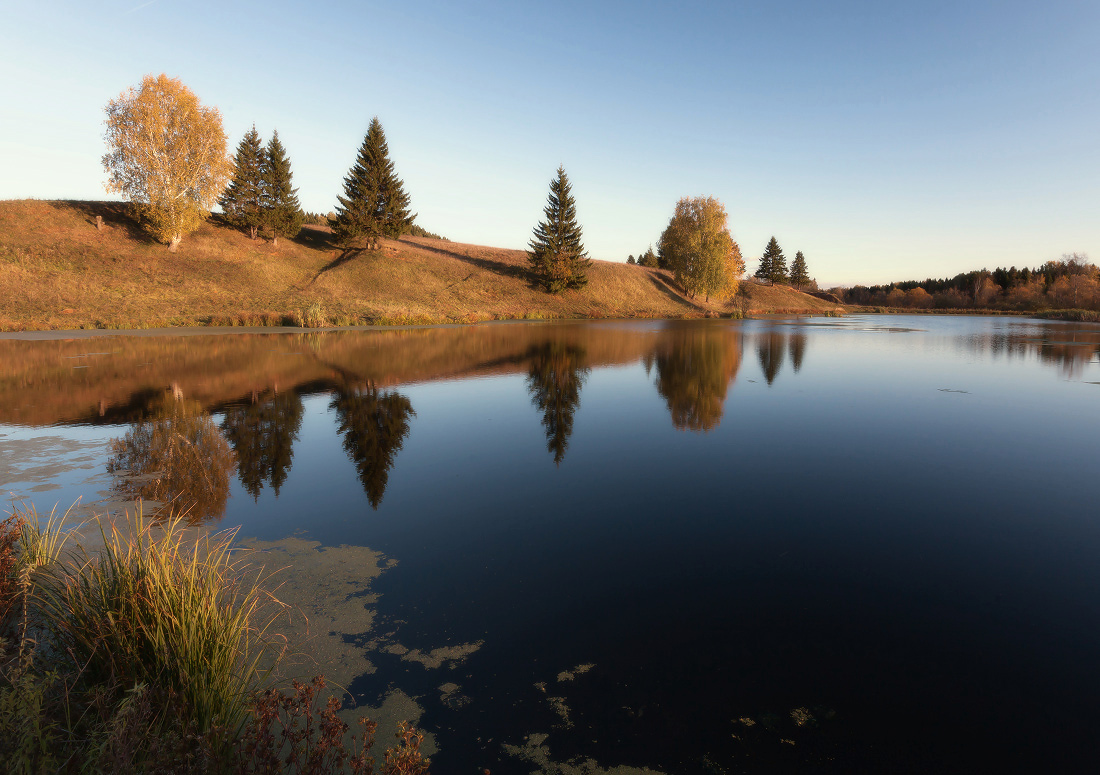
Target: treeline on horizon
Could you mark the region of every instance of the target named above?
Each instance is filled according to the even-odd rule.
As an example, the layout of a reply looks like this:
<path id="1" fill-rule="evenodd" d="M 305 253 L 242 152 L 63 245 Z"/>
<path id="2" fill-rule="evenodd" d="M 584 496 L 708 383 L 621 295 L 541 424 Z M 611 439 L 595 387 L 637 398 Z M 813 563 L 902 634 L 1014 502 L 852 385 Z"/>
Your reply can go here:
<path id="1" fill-rule="evenodd" d="M 1038 312 L 1051 309 L 1100 310 L 1100 268 L 1092 264 L 1085 253 L 1064 254 L 1061 259 L 1048 261 L 1036 268 L 999 267 L 993 270 L 984 269 L 961 273 L 951 278 L 902 281 L 890 284 L 869 286 L 857 285 L 850 288 L 835 288 L 830 290 L 847 304 L 900 308 L 927 309 L 993 309 L 1027 312 Z"/>

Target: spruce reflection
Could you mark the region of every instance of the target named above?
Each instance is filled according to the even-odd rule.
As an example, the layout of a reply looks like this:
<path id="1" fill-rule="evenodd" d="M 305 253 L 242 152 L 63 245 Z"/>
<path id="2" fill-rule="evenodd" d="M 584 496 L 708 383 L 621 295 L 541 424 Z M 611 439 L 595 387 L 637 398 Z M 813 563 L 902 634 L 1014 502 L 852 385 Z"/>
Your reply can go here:
<path id="1" fill-rule="evenodd" d="M 168 394 L 152 405 L 148 418 L 134 423 L 123 439 L 113 439 L 107 470 L 116 476 L 116 490 L 128 497 L 162 504 L 156 513 L 165 516 L 184 516 L 193 521 L 220 517 L 224 512 L 229 492 L 229 477 L 234 461 L 233 452 L 211 417 L 197 402 L 175 398 Z"/>
<path id="2" fill-rule="evenodd" d="M 251 405 L 231 407 L 227 410 L 221 427 L 237 458 L 239 480 L 256 501 L 266 481 L 277 496 L 289 473 L 293 455 L 293 443 L 297 441 L 304 411 L 302 400 L 296 393 L 290 392 L 266 397 L 254 395 Z"/>
<path id="3" fill-rule="evenodd" d="M 674 427 L 679 430 L 708 431 L 719 425 L 723 415 L 723 407 L 729 384 L 735 379 L 740 365 L 742 354 L 738 335 L 728 329 L 697 329 L 676 330 L 656 355 L 657 378 L 656 385 L 659 393 L 667 402 Z"/>
<path id="4" fill-rule="evenodd" d="M 807 341 L 807 336 L 803 333 L 795 333 L 790 336 L 790 341 L 789 346 L 791 363 L 795 373 L 800 372 L 804 357 Z"/>
<path id="5" fill-rule="evenodd" d="M 569 437 L 572 432 L 575 412 L 579 406 L 579 393 L 590 369 L 581 365 L 585 354 L 584 349 L 576 345 L 559 342 L 551 342 L 536 346 L 529 354 L 532 360 L 527 379 L 528 390 L 532 397 L 532 402 L 542 414 L 542 423 L 545 429 L 548 451 L 553 454 L 555 464 L 560 465 L 566 453 Z"/>
<path id="6" fill-rule="evenodd" d="M 382 392 L 373 386 L 364 388 L 337 391 L 329 407 L 336 411 L 340 433 L 344 436 L 343 447 L 356 466 L 358 474 L 372 508 L 377 509 L 383 498 L 388 481 L 388 474 L 410 430 L 410 419 L 415 413 L 408 398 L 395 392 Z"/>
<path id="7" fill-rule="evenodd" d="M 769 386 L 774 382 L 782 366 L 786 353 L 787 339 L 782 333 L 772 332 L 767 334 L 759 336 L 757 340 L 757 351 L 762 371 Z M 801 352 L 798 357 L 801 364 Z"/>

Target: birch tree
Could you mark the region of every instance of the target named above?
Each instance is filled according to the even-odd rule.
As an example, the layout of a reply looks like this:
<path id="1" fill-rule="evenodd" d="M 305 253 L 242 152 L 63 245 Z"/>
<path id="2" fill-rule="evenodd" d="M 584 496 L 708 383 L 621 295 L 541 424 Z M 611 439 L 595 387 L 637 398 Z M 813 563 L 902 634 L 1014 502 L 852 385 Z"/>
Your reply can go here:
<path id="1" fill-rule="evenodd" d="M 691 295 L 704 294 L 708 302 L 712 295 L 722 299 L 732 299 L 737 291 L 740 278 L 745 268 L 739 247 L 730 234 L 727 225 L 727 214 L 721 202 L 713 197 L 699 197 L 679 199 L 672 219 L 659 239 L 658 250 L 661 258 L 674 272 L 676 279 Z"/>
<path id="2" fill-rule="evenodd" d="M 173 251 L 185 235 L 198 228 L 226 186 L 232 167 L 226 151 L 226 139 L 219 110 L 202 106 L 195 94 L 177 78 L 147 75 L 139 88 L 130 88 L 108 103 L 105 138 L 109 150 L 102 160 L 109 177 L 106 186 L 109 192 L 122 194 L 134 204 L 155 238 L 168 244 Z"/>

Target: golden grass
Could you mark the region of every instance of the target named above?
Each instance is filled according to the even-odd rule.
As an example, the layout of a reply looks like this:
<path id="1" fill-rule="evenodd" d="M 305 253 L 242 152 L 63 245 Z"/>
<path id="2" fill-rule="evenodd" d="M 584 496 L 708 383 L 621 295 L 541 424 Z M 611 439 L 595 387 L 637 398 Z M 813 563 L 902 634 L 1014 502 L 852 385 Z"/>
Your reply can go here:
<path id="1" fill-rule="evenodd" d="M 101 202 L 18 200 L 0 202 L 0 297 L 8 301 L 0 311 L 0 330 L 25 330 L 220 325 L 292 325 L 309 327 L 338 325 L 473 322 L 502 319 L 536 319 L 604 317 L 687 317 L 732 313 L 736 306 L 689 300 L 674 286 L 668 273 L 614 262 L 594 261 L 587 288 L 554 296 L 535 289 L 528 279 L 526 253 L 412 236 L 385 242 L 377 252 L 342 252 L 333 245 L 327 229 L 308 226 L 296 240 L 281 240 L 277 249 L 267 240 L 253 240 L 213 218 L 182 242 L 175 254 L 150 240 L 121 203 Z M 823 314 L 837 306 L 789 289 L 752 286 L 751 313 L 786 311 Z M 103 217 L 105 229 L 95 229 L 96 215 Z"/>

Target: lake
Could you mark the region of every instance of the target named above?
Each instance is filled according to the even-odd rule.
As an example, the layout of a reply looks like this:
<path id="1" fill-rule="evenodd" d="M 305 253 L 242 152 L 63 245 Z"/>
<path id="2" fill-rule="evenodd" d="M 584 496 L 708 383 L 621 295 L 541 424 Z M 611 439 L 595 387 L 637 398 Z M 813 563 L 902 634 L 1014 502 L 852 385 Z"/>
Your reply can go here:
<path id="1" fill-rule="evenodd" d="M 43 509 L 122 510 L 138 498 L 218 528 L 240 526 L 241 542 L 271 558 L 285 596 L 309 616 L 303 676 L 323 672 L 379 717 L 410 717 L 428 733 L 437 772 L 1079 772 L 1095 768 L 1100 712 L 1100 326 L 1000 317 L 898 316 L 761 320 L 532 323 L 376 331 L 241 333 L 202 330 L 131 335 L 1 335 L 0 348 L 0 493 Z"/>

